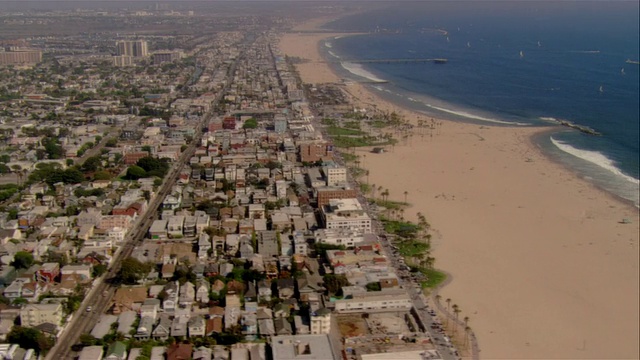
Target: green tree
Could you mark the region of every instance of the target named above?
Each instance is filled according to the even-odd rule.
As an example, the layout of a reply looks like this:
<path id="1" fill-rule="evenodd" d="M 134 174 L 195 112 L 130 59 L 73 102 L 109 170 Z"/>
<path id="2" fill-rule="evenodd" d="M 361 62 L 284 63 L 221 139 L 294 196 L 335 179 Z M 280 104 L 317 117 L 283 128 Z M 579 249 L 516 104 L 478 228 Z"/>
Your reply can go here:
<path id="1" fill-rule="evenodd" d="M 49 159 L 60 159 L 64 157 L 64 151 L 62 147 L 58 143 L 57 139 L 55 138 L 46 138 L 42 140 L 42 143 L 44 147 Z"/>
<path id="2" fill-rule="evenodd" d="M 105 170 L 101 170 L 94 173 L 94 180 L 109 180 L 112 178 L 112 174 L 109 172 Z"/>
<path id="3" fill-rule="evenodd" d="M 142 158 L 135 164 L 147 172 L 147 176 L 155 176 L 163 178 L 168 171 L 170 166 L 166 158 L 161 159 L 157 159 L 149 156 Z"/>
<path id="4" fill-rule="evenodd" d="M 127 170 L 126 175 L 125 177 L 130 180 L 135 180 L 146 177 L 147 175 L 146 171 L 142 168 L 141 167 L 136 165 L 131 165 Z"/>
<path id="5" fill-rule="evenodd" d="M 97 341 L 97 340 L 93 335 L 85 333 L 86 334 L 81 334 L 79 339 L 80 343 L 84 346 L 91 346 L 96 345 Z"/>
<path id="6" fill-rule="evenodd" d="M 325 287 L 330 294 L 337 294 L 341 293 L 343 287 L 349 285 L 349 282 L 345 275 L 326 274 L 323 278 Z"/>
<path id="7" fill-rule="evenodd" d="M 13 266 L 17 269 L 28 269 L 34 262 L 34 258 L 32 254 L 28 252 L 24 251 L 19 251 L 14 255 L 14 259 L 11 265 Z"/>
<path id="8" fill-rule="evenodd" d="M 108 268 L 106 265 L 102 264 L 97 264 L 99 265 L 95 265 L 92 269 L 92 274 L 94 278 L 100 277 L 102 275 L 106 272 Z"/>
<path id="9" fill-rule="evenodd" d="M 40 331 L 36 329 L 19 326 L 14 326 L 7 336 L 7 342 L 16 344 L 25 349 L 34 349 L 38 354 L 43 353 L 52 348 L 54 341 L 46 336 Z"/>
<path id="10" fill-rule="evenodd" d="M 148 263 L 143 263 L 132 257 L 130 257 L 124 260 L 123 260 L 119 274 L 120 279 L 126 284 L 136 284 L 140 280 L 144 278 L 152 269 L 152 264 Z"/>
<path id="11" fill-rule="evenodd" d="M 254 129 L 258 127 L 258 123 L 256 119 L 254 118 L 249 118 L 251 119 L 246 120 L 243 125 L 243 129 Z"/>
<path id="12" fill-rule="evenodd" d="M 93 156 L 91 157 L 90 157 L 82 164 L 81 169 L 84 172 L 94 172 L 101 168 L 102 166 L 102 161 L 100 157 L 101 156 Z"/>

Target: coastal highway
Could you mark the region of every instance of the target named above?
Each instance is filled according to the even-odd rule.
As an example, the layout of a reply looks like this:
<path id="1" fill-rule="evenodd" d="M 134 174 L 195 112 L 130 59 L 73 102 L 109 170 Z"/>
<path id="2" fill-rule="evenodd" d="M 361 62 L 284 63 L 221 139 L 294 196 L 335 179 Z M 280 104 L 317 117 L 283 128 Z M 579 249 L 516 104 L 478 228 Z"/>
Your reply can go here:
<path id="1" fill-rule="evenodd" d="M 213 110 L 220 102 L 229 87 L 238 61 L 245 57 L 241 54 L 230 67 L 227 73 L 226 86 L 218 94 L 212 104 L 210 112 L 203 116 L 198 123 L 195 137 L 172 167 L 165 177 L 163 183 L 149 205 L 147 211 L 138 218 L 127 235 L 123 245 L 116 251 L 111 267 L 105 275 L 94 281 L 94 285 L 86 296 L 81 305 L 56 341 L 56 343 L 44 359 L 49 360 L 75 359 L 71 346 L 79 341 L 80 335 L 90 332 L 98 321 L 101 315 L 107 311 L 116 290 L 119 286 L 119 280 L 117 276 L 123 260 L 130 256 L 136 246 L 141 244 L 148 230 L 155 219 L 159 208 L 163 200 L 169 193 L 175 184 L 179 174 L 195 152 L 196 147 L 200 144 L 203 134 L 202 129 L 213 115 Z M 91 306 L 91 311 L 87 311 L 87 306 Z"/>

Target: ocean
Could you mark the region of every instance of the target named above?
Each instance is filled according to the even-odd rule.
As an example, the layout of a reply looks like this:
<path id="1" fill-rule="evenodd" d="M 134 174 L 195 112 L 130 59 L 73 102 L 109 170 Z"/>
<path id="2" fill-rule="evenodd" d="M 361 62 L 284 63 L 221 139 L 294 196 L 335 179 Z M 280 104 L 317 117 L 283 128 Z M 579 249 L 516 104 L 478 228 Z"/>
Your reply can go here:
<path id="1" fill-rule="evenodd" d="M 346 79 L 363 82 L 387 100 L 429 115 L 453 120 L 502 126 L 549 126 L 559 120 L 564 120 L 592 129 L 602 135 L 596 136 L 563 127 L 538 137 L 534 140 L 549 156 L 605 190 L 639 205 L 640 154 L 639 127 L 640 120 L 639 11 L 638 2 L 526 2 L 457 1 L 453 2 L 396 2 L 393 6 L 343 18 L 324 26 L 330 30 L 364 32 L 364 35 L 342 36 L 324 41 L 323 55 L 336 62 L 334 69 Z M 448 59 L 445 64 L 437 64 L 429 59 Z M 426 61 L 396 61 L 399 59 L 422 59 Z M 381 62 L 367 62 L 362 60 L 377 60 Z"/>

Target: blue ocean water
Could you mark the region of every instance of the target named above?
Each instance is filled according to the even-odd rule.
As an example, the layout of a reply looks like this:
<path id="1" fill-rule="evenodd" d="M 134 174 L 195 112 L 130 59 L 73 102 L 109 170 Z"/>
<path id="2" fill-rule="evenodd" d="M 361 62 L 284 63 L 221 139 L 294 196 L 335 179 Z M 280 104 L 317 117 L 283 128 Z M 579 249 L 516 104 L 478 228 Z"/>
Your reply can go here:
<path id="1" fill-rule="evenodd" d="M 551 156 L 603 188 L 638 204 L 638 179 L 640 175 L 640 100 L 640 78 L 639 55 L 640 34 L 638 2 L 523 2 L 458 1 L 454 2 L 400 2 L 394 6 L 344 18 L 326 25 L 330 29 L 367 32 L 365 35 L 339 37 L 325 42 L 326 56 L 343 62 L 335 69 L 347 78 L 372 82 L 371 86 L 389 100 L 435 116 L 473 122 L 520 126 L 547 126 L 552 119 L 567 120 L 593 129 L 603 134 L 597 137 L 562 128 L 537 139 L 538 143 Z M 400 62 L 361 63 L 348 60 L 407 59 L 447 58 L 447 64 Z"/>

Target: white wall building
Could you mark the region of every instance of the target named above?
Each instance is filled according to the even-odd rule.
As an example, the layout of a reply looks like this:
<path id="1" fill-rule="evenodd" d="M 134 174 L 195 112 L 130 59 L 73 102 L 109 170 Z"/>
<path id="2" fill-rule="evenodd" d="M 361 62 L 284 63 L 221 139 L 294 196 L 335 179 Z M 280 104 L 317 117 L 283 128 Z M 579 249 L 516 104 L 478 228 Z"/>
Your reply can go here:
<path id="1" fill-rule="evenodd" d="M 323 170 L 325 175 L 326 181 L 327 186 L 337 186 L 342 185 L 347 182 L 347 170 L 345 167 L 335 166 L 327 166 L 323 168 Z"/>
<path id="2" fill-rule="evenodd" d="M 339 313 L 359 312 L 378 311 L 406 311 L 410 310 L 412 306 L 412 302 L 405 290 L 396 289 L 387 290 L 354 294 L 352 298 L 348 299 L 335 300 L 335 311 Z"/>
<path id="3" fill-rule="evenodd" d="M 331 327 L 331 311 L 325 308 L 321 308 L 311 314 L 310 321 L 310 328 L 311 334 L 329 334 Z"/>
<path id="4" fill-rule="evenodd" d="M 347 247 L 353 247 L 357 244 L 363 242 L 364 240 L 363 232 L 358 230 L 344 229 L 319 229 L 314 232 L 316 242 L 321 243 L 335 245 L 341 245 Z"/>
<path id="5" fill-rule="evenodd" d="M 24 306 L 20 311 L 21 325 L 27 327 L 33 327 L 45 323 L 49 323 L 57 325 L 60 324 L 62 317 L 62 305 L 58 303 L 54 303 L 50 304 L 29 304 Z"/>
<path id="6" fill-rule="evenodd" d="M 326 229 L 339 229 L 358 230 L 364 233 L 371 233 L 372 229 L 371 223 L 371 219 L 357 199 L 353 198 L 349 199 L 334 199 L 329 201 L 329 205 L 324 206 L 322 209 L 322 216 Z"/>

